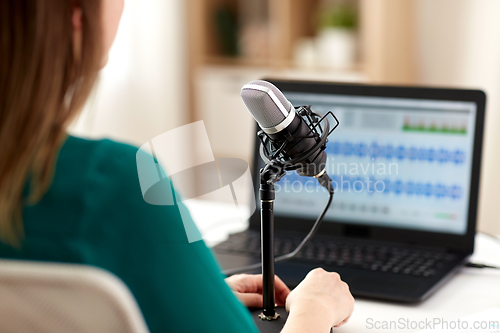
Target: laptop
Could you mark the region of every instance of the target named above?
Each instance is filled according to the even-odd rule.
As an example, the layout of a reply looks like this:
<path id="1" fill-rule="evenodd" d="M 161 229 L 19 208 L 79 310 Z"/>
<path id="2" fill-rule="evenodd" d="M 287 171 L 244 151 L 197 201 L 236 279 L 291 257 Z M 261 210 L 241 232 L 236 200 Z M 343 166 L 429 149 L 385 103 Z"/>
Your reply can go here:
<path id="1" fill-rule="evenodd" d="M 413 303 L 426 299 L 466 263 L 473 252 L 478 202 L 478 191 L 486 97 L 482 91 L 474 90 L 382 86 L 292 81 L 268 80 L 277 86 L 294 106 L 311 105 L 313 110 L 325 113 L 331 110 L 339 120 L 340 125 L 329 137 L 326 150 L 328 156 L 327 169 L 335 188 L 334 200 L 317 233 L 294 259 L 276 264 L 276 273 L 291 288 L 295 287 L 311 269 L 322 266 L 325 270 L 338 272 L 349 285 L 353 296 L 400 302 Z M 302 177 L 291 171 L 276 185 L 275 216 L 275 256 L 291 252 L 305 236 L 327 201 L 328 195 L 313 178 Z M 260 227 L 259 200 L 257 210 L 250 219 L 248 230 L 231 236 L 213 249 L 223 268 L 230 269 L 260 262 Z M 255 137 L 253 171 L 254 189 L 258 190 L 259 170 L 264 166 L 259 154 L 260 141 Z"/>

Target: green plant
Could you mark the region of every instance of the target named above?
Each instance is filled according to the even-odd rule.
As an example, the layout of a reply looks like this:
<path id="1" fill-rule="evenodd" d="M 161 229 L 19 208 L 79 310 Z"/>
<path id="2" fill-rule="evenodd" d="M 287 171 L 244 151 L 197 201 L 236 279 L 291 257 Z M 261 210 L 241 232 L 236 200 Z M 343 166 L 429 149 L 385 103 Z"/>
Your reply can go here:
<path id="1" fill-rule="evenodd" d="M 356 10 L 353 6 L 337 4 L 339 5 L 331 5 L 327 7 L 322 9 L 319 16 L 319 25 L 320 29 L 329 28 L 357 29 L 358 19 Z"/>

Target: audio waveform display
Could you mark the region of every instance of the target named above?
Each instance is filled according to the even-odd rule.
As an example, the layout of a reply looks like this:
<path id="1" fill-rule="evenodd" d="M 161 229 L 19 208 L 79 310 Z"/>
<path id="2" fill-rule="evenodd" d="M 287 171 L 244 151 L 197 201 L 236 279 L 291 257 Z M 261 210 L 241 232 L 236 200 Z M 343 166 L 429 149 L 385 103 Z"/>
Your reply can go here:
<path id="1" fill-rule="evenodd" d="M 326 152 L 330 155 L 356 156 L 360 158 L 368 157 L 374 159 L 382 158 L 387 159 L 396 159 L 401 161 L 406 159 L 412 161 L 431 162 L 461 164 L 465 162 L 466 155 L 464 151 L 459 149 L 455 150 L 427 148 L 407 147 L 403 145 L 394 146 L 390 144 L 386 145 L 380 145 L 375 142 L 369 145 L 361 142 L 358 143 L 333 141 L 327 147 Z"/>
<path id="2" fill-rule="evenodd" d="M 372 177 L 366 177 L 342 175 L 330 175 L 335 191 L 360 193 L 379 194 L 390 194 L 432 198 L 436 198 L 440 199 L 447 198 L 454 200 L 458 200 L 462 198 L 463 194 L 463 190 L 461 186 L 456 184 L 448 185 L 441 183 L 419 182 L 383 179 L 379 179 Z M 303 177 L 294 172 L 290 172 L 282 180 L 279 191 L 284 187 L 285 191 L 289 185 L 289 190 L 296 191 L 301 191 L 303 188 L 306 192 L 319 191 L 323 189 L 316 180 L 307 177 Z"/>

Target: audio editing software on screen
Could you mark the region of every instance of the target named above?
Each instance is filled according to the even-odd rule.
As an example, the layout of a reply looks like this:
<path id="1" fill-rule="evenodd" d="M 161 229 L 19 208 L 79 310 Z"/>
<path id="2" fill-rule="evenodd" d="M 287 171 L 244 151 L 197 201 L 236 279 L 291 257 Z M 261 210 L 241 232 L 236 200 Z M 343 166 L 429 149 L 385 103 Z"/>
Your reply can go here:
<path id="1" fill-rule="evenodd" d="M 314 110 L 321 112 L 333 111 L 340 121 L 340 127 L 330 136 L 327 148 L 328 159 L 327 170 L 334 183 L 336 191 L 334 202 L 325 220 L 340 220 L 346 222 L 460 234 L 466 232 L 476 109 L 475 103 L 463 102 L 316 94 L 283 92 L 293 105 L 311 105 Z M 276 186 L 278 192 L 275 207 L 276 212 L 285 215 L 315 218 L 327 200 L 324 191 L 313 178 L 301 177 L 293 171 L 283 178 Z"/>

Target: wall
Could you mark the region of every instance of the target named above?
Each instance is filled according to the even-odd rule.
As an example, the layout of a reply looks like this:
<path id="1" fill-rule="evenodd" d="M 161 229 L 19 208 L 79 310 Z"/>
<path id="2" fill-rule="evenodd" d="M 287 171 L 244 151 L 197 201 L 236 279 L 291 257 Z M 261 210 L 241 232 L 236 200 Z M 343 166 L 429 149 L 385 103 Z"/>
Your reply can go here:
<path id="1" fill-rule="evenodd" d="M 97 88 L 81 116 L 72 129 L 73 133 L 93 137 L 107 137 L 137 145 L 141 145 L 150 139 L 168 130 L 186 123 L 188 119 L 186 103 L 185 59 L 186 55 L 184 20 L 185 1 L 175 0 L 150 0 L 146 1 L 127 1 L 117 37 L 111 50 L 108 64 L 103 70 Z"/>
<path id="2" fill-rule="evenodd" d="M 418 60 L 418 82 L 424 84 L 454 86 L 483 89 L 487 95 L 486 124 L 484 140 L 483 161 L 480 190 L 479 225 L 480 230 L 500 234 L 500 212 L 498 208 L 500 196 L 500 175 L 497 170 L 500 165 L 500 133 L 497 129 L 500 125 L 500 21 L 497 16 L 500 11 L 500 0 L 417 0 L 415 4 L 415 8 Z"/>

